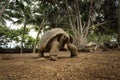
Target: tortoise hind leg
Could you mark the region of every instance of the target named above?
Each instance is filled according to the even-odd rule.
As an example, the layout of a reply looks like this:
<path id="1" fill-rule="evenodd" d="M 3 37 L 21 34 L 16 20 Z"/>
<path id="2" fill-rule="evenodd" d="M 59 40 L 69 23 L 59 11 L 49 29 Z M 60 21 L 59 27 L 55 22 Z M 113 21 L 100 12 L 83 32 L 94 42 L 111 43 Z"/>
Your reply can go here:
<path id="1" fill-rule="evenodd" d="M 50 60 L 55 61 L 57 60 L 57 54 L 60 49 L 60 43 L 56 40 L 54 40 L 51 47 L 50 52 Z"/>
<path id="2" fill-rule="evenodd" d="M 75 45 L 74 45 L 70 43 L 68 43 L 67 46 L 71 53 L 71 57 L 73 57 L 77 56 L 78 52 L 78 51 Z"/>

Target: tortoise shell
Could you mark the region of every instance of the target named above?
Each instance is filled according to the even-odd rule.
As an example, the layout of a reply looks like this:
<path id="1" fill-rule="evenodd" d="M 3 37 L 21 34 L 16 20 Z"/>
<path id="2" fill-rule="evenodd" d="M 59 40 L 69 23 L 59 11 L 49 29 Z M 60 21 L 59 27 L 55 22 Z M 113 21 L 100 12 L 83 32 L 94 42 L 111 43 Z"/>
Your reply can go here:
<path id="1" fill-rule="evenodd" d="M 55 28 L 50 30 L 49 30 L 45 33 L 44 34 L 41 38 L 39 45 L 39 49 L 44 52 L 48 49 L 50 48 L 48 47 L 53 40 L 58 37 L 59 39 L 59 36 L 64 35 L 68 37 L 68 39 L 69 37 L 71 41 L 72 39 L 71 35 L 70 37 L 69 34 L 64 31 L 63 29 L 59 28 Z"/>

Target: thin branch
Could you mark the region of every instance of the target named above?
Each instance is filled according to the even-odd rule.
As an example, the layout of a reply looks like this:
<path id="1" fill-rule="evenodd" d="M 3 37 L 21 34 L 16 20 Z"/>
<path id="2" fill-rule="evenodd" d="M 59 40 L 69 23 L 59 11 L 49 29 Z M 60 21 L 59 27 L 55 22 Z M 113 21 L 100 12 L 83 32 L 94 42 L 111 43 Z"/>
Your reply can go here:
<path id="1" fill-rule="evenodd" d="M 25 40 L 24 38 L 26 29 L 27 22 L 25 20 L 24 24 L 22 34 L 21 47 L 21 55 L 23 52 L 23 48 L 24 50 L 23 45 L 23 44 Z"/>
<path id="2" fill-rule="evenodd" d="M 73 29 L 71 30 L 75 30 L 73 32 L 75 36 L 75 32 L 76 32 L 74 27 L 72 23 L 72 21 L 70 15 L 69 8 L 68 7 L 67 0 L 65 0 L 65 3 L 68 16 L 71 28 Z"/>
<path id="3" fill-rule="evenodd" d="M 101 26 L 101 27 L 107 30 L 111 31 L 113 31 L 104 26 L 102 26 L 100 25 L 103 25 L 109 22 L 113 22 L 111 21 L 107 21 L 100 23 L 93 25 L 97 27 L 100 26 Z"/>
<path id="4" fill-rule="evenodd" d="M 95 24 L 94 26 L 100 26 L 105 24 L 111 21 L 106 21 L 104 22 Z"/>
<path id="5" fill-rule="evenodd" d="M 85 30 L 84 30 L 83 34 L 86 36 L 87 36 L 89 28 L 90 28 L 91 21 L 92 9 L 92 2 L 93 4 L 92 0 L 90 0 L 90 5 L 88 18 L 88 23 Z"/>
<path id="6" fill-rule="evenodd" d="M 82 23 L 80 12 L 79 6 L 79 2 L 80 1 L 76 0 L 76 5 L 77 9 L 76 7 L 77 11 L 76 9 L 77 13 L 77 18 L 78 28 L 78 32 L 79 30 L 82 35 L 82 30 L 83 30 L 82 26 L 83 28 Z"/>

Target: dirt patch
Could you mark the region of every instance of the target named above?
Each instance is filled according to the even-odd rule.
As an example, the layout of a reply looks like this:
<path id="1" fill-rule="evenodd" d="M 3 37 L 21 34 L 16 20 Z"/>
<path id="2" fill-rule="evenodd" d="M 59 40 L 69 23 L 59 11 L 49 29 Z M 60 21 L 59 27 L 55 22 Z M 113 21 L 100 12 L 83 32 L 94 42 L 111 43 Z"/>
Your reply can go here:
<path id="1" fill-rule="evenodd" d="M 105 52 L 87 53 L 79 53 L 78 57 L 74 58 L 70 58 L 70 54 L 67 52 L 60 52 L 59 55 L 59 59 L 56 61 L 51 61 L 48 59 L 48 55 L 46 52 L 45 57 L 46 58 L 37 58 L 38 56 L 38 54 L 12 54 L 12 59 L 6 60 L 4 60 L 0 59 L 0 80 L 120 80 L 120 51 L 108 51 L 110 52 Z M 0 57 L 1 57 L 5 54 L 1 54 Z"/>

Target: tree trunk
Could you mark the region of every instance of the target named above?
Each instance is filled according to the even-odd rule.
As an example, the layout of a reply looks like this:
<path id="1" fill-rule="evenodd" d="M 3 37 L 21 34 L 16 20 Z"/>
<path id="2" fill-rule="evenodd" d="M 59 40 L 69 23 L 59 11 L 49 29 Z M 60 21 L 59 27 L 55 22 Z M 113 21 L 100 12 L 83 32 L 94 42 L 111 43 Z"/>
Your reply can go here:
<path id="1" fill-rule="evenodd" d="M 23 52 L 23 46 L 25 39 L 24 37 L 26 29 L 26 23 L 25 21 L 23 29 L 22 34 L 21 47 L 21 55 Z"/>
<path id="2" fill-rule="evenodd" d="M 1 19 L 3 12 L 4 14 L 5 9 L 8 5 L 10 1 L 11 0 L 6 0 L 5 4 L 3 5 L 0 11 L 0 17 Z"/>
<path id="3" fill-rule="evenodd" d="M 34 54 L 36 51 L 36 47 L 38 42 L 38 38 L 41 31 L 41 29 L 44 23 L 45 19 L 43 19 L 39 28 L 37 36 L 35 40 L 33 51 Z"/>
<path id="4" fill-rule="evenodd" d="M 119 1 L 118 14 L 118 43 L 120 49 L 120 1 Z"/>
<path id="5" fill-rule="evenodd" d="M 77 46 L 75 47 L 81 48 L 79 47 L 84 47 L 87 43 L 87 37 L 83 35 L 80 35 L 80 34 L 76 37 L 73 38 L 75 39 L 73 43 Z"/>

